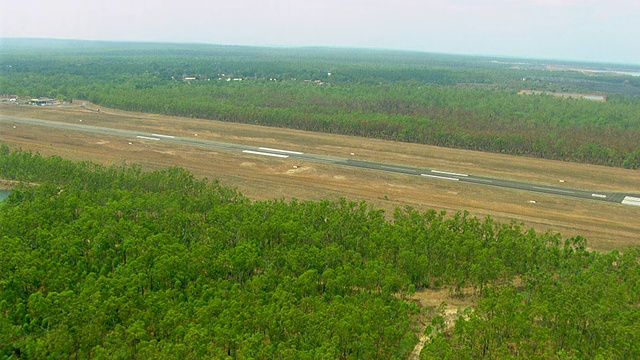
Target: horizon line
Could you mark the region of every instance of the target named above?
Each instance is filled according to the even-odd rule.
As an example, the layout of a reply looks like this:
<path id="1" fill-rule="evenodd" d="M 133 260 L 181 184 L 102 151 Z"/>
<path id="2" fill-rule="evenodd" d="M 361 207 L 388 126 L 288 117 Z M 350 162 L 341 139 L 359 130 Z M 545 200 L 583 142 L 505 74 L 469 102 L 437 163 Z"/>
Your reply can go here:
<path id="1" fill-rule="evenodd" d="M 6 37 L 0 36 L 0 50 L 4 47 L 4 40 L 15 41 L 47 41 L 89 43 L 132 44 L 163 45 L 202 46 L 222 47 L 226 46 L 230 47 L 249 48 L 278 49 L 331 49 L 342 50 L 371 51 L 424 54 L 427 55 L 450 56 L 469 57 L 493 59 L 526 60 L 541 62 L 550 62 L 577 63 L 585 65 L 604 65 L 627 66 L 631 67 L 635 70 L 640 70 L 640 63 L 628 63 L 596 60 L 551 58 L 537 57 L 526 57 L 514 55 L 500 54 L 480 54 L 456 52 L 441 52 L 403 48 L 374 47 L 368 46 L 358 46 L 315 44 L 296 45 L 272 44 L 230 44 L 209 42 L 195 41 L 155 40 L 116 40 L 94 39 L 66 38 L 44 37 Z"/>

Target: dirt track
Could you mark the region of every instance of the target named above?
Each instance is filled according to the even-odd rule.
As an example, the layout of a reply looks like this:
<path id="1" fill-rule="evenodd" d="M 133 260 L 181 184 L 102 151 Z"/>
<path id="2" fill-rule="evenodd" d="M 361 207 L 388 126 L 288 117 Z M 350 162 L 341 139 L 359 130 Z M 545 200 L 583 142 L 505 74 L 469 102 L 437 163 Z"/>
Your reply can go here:
<path id="1" fill-rule="evenodd" d="M 408 205 L 421 210 L 434 209 L 452 211 L 467 210 L 480 217 L 490 215 L 498 220 L 523 222 L 539 231 L 559 231 L 565 236 L 585 235 L 593 249 L 604 250 L 640 244 L 640 208 L 480 186 L 430 180 L 414 177 L 310 163 L 300 163 L 287 159 L 277 159 L 239 153 L 206 150 L 138 139 L 110 138 L 92 134 L 55 131 L 49 129 L 0 123 L 0 141 L 12 146 L 76 160 L 89 160 L 106 164 L 123 163 L 139 163 L 150 170 L 176 165 L 191 170 L 198 176 L 219 179 L 223 185 L 238 188 L 244 195 L 257 200 L 276 198 L 312 200 L 345 198 L 356 201 L 364 200 L 392 214 L 394 208 Z M 581 189 L 640 192 L 640 172 L 629 170 L 485 153 L 395 142 L 203 120 L 126 112 L 101 108 L 100 113 L 76 106 L 50 107 L 37 107 L 1 105 L 0 114 L 72 122 L 83 120 L 83 124 L 134 129 L 151 132 L 190 136 L 214 140 L 291 149 L 322 154 L 346 157 L 353 153 L 361 159 L 471 173 L 479 175 L 534 182 L 546 185 L 557 185 L 561 179 L 569 186 Z"/>

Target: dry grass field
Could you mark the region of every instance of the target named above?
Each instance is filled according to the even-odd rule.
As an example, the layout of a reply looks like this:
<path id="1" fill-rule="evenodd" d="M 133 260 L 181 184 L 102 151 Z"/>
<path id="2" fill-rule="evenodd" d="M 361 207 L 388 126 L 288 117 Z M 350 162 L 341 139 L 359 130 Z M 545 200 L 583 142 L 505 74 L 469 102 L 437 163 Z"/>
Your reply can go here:
<path id="1" fill-rule="evenodd" d="M 410 206 L 423 211 L 431 208 L 453 212 L 467 210 L 473 215 L 481 217 L 489 215 L 502 222 L 516 221 L 540 231 L 560 232 L 565 237 L 584 235 L 588 240 L 591 248 L 602 251 L 640 244 L 640 207 L 636 207 L 533 193 L 364 170 L 193 147 L 186 147 L 165 142 L 54 130 L 50 128 L 20 125 L 2 121 L 0 125 L 0 141 L 10 146 L 75 160 L 89 160 L 105 164 L 140 163 L 145 169 L 157 169 L 169 166 L 179 166 L 190 170 L 198 177 L 217 178 L 223 185 L 236 188 L 247 197 L 257 200 L 278 198 L 306 200 L 337 199 L 341 197 L 355 201 L 364 200 L 391 215 L 396 207 Z M 0 106 L 0 114 L 120 128 L 135 129 L 146 132 L 254 145 L 428 168 L 588 190 L 640 192 L 640 172 L 622 169 L 485 153 L 379 140 L 205 120 L 136 113 L 101 108 L 99 112 L 80 107 L 76 104 L 56 107 Z"/>

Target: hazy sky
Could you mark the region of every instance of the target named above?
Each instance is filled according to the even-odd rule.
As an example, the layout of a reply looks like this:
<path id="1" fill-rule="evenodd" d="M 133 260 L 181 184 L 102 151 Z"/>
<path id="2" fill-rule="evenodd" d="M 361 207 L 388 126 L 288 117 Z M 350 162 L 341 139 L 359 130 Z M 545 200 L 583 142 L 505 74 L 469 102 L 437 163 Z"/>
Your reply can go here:
<path id="1" fill-rule="evenodd" d="M 75 39 L 184 42 L 198 42 L 218 44 L 297 46 L 310 45 L 402 49 L 444 53 L 495 55 L 640 64 L 640 0 L 300 0 L 31 0 L 20 2 L 13 0 L 0 0 L 0 37 L 38 37 Z"/>

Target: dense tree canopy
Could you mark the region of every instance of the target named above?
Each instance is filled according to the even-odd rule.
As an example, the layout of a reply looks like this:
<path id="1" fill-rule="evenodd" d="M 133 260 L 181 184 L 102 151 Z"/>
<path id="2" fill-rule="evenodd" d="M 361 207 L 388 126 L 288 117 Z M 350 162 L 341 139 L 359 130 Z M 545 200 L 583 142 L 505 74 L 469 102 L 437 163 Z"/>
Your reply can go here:
<path id="1" fill-rule="evenodd" d="M 423 351 L 422 358 L 547 357 L 557 353 L 564 358 L 640 358 L 640 248 L 604 254 L 586 251 L 586 240 L 580 237 L 563 240 L 556 234 L 537 234 L 516 224 L 499 224 L 490 218 L 478 219 L 464 213 L 450 214 L 399 209 L 390 217 L 364 203 L 341 201 L 302 202 L 277 200 L 253 202 L 213 181 L 199 180 L 179 167 L 145 173 L 137 166 L 104 167 L 90 163 L 80 163 L 0 147 L 0 177 L 22 181 L 0 208 L 0 358 L 175 358 L 406 359 L 417 341 L 412 316 L 424 310 L 405 300 L 407 295 L 419 289 L 450 287 L 456 296 L 478 296 L 476 309 L 462 309 L 454 330 L 434 336 Z"/>
<path id="2" fill-rule="evenodd" d="M 640 168 L 640 77 L 549 70 L 544 63 L 462 57 L 405 52 L 337 49 L 279 49 L 221 46 L 88 43 L 61 43 L 18 46 L 10 42 L 0 49 L 0 93 L 88 100 L 101 105 L 129 110 L 346 134 L 469 149 L 632 168 Z M 560 98 L 548 95 L 522 95 L 518 91 L 524 90 L 573 91 L 607 95 L 607 102 Z"/>

